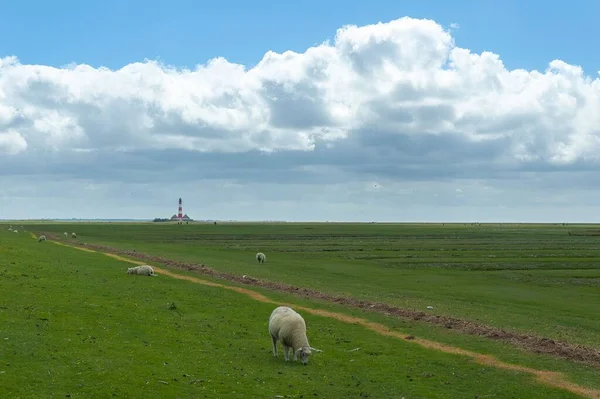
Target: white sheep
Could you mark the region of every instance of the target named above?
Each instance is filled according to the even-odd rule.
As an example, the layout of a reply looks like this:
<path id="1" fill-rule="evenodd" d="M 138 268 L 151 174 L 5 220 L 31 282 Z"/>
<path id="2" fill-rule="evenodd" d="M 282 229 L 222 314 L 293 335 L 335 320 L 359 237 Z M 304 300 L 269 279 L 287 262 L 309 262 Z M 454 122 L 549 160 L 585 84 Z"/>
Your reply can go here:
<path id="1" fill-rule="evenodd" d="M 272 339 L 273 356 L 278 358 L 277 343 L 280 340 L 284 348 L 284 357 L 285 361 L 289 361 L 289 349 L 293 349 L 293 360 L 296 361 L 298 356 L 300 357 L 302 364 L 307 365 L 309 357 L 314 349 L 309 344 L 306 334 L 306 324 L 301 315 L 289 307 L 283 306 L 278 306 L 271 314 L 269 321 L 269 333 Z"/>
<path id="2" fill-rule="evenodd" d="M 12 227 L 11 225 L 8 229 L 8 231 L 13 231 Z"/>
<path id="3" fill-rule="evenodd" d="M 65 239 L 66 238 L 68 237 L 68 233 L 66 232 L 64 232 Z"/>
<path id="4" fill-rule="evenodd" d="M 77 237 L 75 232 L 74 232 L 71 234 L 72 238 L 76 238 Z"/>
<path id="5" fill-rule="evenodd" d="M 14 231 L 13 229 L 14 233 L 18 233 L 18 230 L 15 229 Z"/>
<path id="6" fill-rule="evenodd" d="M 41 235 L 38 240 L 38 242 L 41 242 L 46 240 L 46 236 L 45 235 Z"/>
<path id="7" fill-rule="evenodd" d="M 150 276 L 156 276 L 156 275 L 152 267 L 148 265 L 141 265 L 136 267 L 128 268 L 127 270 L 127 274 L 132 274 Z"/>
<path id="8" fill-rule="evenodd" d="M 258 262 L 259 263 L 263 264 L 266 260 L 266 255 L 264 253 L 260 252 L 259 251 L 256 255 L 256 259 Z"/>

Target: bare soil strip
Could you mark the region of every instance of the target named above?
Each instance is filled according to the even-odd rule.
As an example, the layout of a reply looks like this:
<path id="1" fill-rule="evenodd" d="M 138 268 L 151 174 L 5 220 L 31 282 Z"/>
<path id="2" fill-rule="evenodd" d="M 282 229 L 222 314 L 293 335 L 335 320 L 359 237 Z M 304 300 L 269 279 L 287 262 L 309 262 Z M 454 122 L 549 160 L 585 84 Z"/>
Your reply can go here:
<path id="1" fill-rule="evenodd" d="M 541 383 L 558 388 L 566 390 L 581 396 L 593 399 L 600 399 L 600 390 L 589 388 L 567 381 L 562 373 L 540 370 L 500 361 L 494 357 L 433 341 L 414 337 L 398 331 L 393 330 L 382 324 L 357 317 L 329 311 L 279 302 L 269 298 L 264 295 L 246 288 L 226 285 L 201 279 L 196 277 L 180 275 L 164 269 L 153 266 L 156 272 L 167 276 L 200 284 L 234 291 L 248 296 L 257 301 L 279 305 L 287 305 L 311 314 L 335 319 L 350 324 L 358 324 L 381 335 L 393 337 L 417 344 L 423 347 L 447 353 L 469 357 L 479 364 L 531 374 Z M 202 265 L 193 265 L 135 252 L 116 249 L 98 245 L 92 245 L 78 242 L 76 246 L 61 242 L 54 237 L 53 243 L 89 252 L 99 252 L 118 260 L 135 264 L 145 264 L 141 261 L 125 258 L 118 254 L 142 259 L 189 271 L 198 271 L 205 274 L 237 282 L 288 292 L 297 293 L 301 290 L 300 295 L 313 299 L 328 299 L 329 294 L 319 293 L 324 297 L 318 295 L 314 296 L 310 295 L 313 290 L 289 286 L 251 278 L 244 278 L 225 273 L 219 272 Z M 351 298 L 342 298 L 334 302 L 358 307 Z M 363 301 L 355 301 L 370 304 L 366 309 L 373 310 L 372 304 L 376 304 Z M 386 314 L 396 314 L 393 312 L 382 312 Z M 291 288 L 287 289 L 280 289 L 281 286 Z M 403 312 L 408 311 L 403 309 L 397 309 Z M 402 313 L 398 316 L 405 317 Z M 385 304 L 378 304 L 385 306 L 390 306 Z M 425 320 L 423 318 L 413 320 Z"/>

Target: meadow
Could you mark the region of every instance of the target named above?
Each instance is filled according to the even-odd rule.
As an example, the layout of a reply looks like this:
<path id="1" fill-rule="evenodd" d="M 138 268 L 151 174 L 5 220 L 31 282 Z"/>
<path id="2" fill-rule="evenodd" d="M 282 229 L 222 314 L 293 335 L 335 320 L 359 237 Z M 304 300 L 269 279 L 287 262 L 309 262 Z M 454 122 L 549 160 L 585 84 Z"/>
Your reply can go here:
<path id="1" fill-rule="evenodd" d="M 600 348 L 600 265 L 599 261 L 600 236 L 576 236 L 568 233 L 596 231 L 588 226 L 538 225 L 503 225 L 335 224 L 199 224 L 181 225 L 150 223 L 146 224 L 76 224 L 79 241 L 106 245 L 194 263 L 202 263 L 218 270 L 306 287 L 356 298 L 383 302 L 409 309 L 424 310 L 433 305 L 436 314 L 458 317 L 502 328 Z M 71 227 L 62 225 L 42 225 L 37 230 L 55 232 L 70 231 Z M 263 251 L 268 257 L 266 267 L 255 267 L 254 255 L 257 251 Z"/>
<path id="2" fill-rule="evenodd" d="M 160 275 L 156 278 L 129 276 L 124 272 L 131 264 L 99 254 L 37 241 L 27 233 L 11 234 L 0 224 L 0 346 L 0 397 L 107 397 L 277 397 L 465 398 L 469 397 L 560 398 L 580 397 L 573 393 L 537 382 L 529 373 L 481 364 L 468 357 L 425 348 L 409 341 L 379 334 L 356 324 L 306 313 L 310 343 L 324 352 L 314 354 L 307 367 L 273 358 L 267 331 L 268 317 L 275 305 L 259 302 L 239 293 Z M 452 316 L 600 348 L 600 268 L 594 263 L 599 239 L 590 226 L 320 224 L 152 224 L 48 223 L 25 225 L 27 231 L 53 233 L 77 231 L 78 238 L 62 241 L 104 245 L 188 262 L 203 263 L 215 269 L 365 299 Z M 501 361 L 564 374 L 569 381 L 591 388 L 600 389 L 599 369 L 526 351 L 481 337 L 468 337 L 451 330 L 259 288 L 251 288 L 276 301 L 362 317 L 416 336 L 493 356 Z M 219 281 L 196 273 L 170 269 L 170 273 Z M 258 250 L 267 254 L 267 263 L 259 266 L 253 257 Z"/>

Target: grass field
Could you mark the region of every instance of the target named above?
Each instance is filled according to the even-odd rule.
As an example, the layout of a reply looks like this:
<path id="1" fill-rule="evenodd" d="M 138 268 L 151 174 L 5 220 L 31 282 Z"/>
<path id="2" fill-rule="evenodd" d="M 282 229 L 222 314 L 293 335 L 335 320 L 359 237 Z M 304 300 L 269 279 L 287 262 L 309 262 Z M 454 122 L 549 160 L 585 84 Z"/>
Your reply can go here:
<path id="1" fill-rule="evenodd" d="M 382 336 L 359 326 L 305 313 L 312 345 L 325 351 L 314 355 L 307 367 L 272 358 L 267 330 L 267 317 L 275 305 L 257 302 L 238 293 L 163 276 L 152 278 L 126 276 L 125 269 L 132 265 L 95 253 L 89 253 L 49 243 L 39 244 L 27 234 L 8 234 L 0 224 L 0 339 L 0 397 L 107 397 L 276 397 L 465 398 L 469 397 L 528 398 L 567 398 L 579 396 L 535 382 L 527 373 L 482 366 L 468 358 L 423 348 L 408 341 Z M 569 235 L 568 231 L 590 229 L 576 226 L 336 225 L 248 225 L 78 224 L 26 225 L 26 230 L 50 232 L 77 231 L 79 241 L 126 248 L 176 259 L 204 263 L 216 269 L 420 309 L 432 304 L 436 313 L 458 316 L 599 347 L 600 301 L 599 287 L 600 271 L 593 261 L 598 237 Z M 278 301 L 358 315 L 422 337 L 492 355 L 503 361 L 564 373 L 570 381 L 592 388 L 600 388 L 597 369 L 522 351 L 484 338 L 466 337 L 452 331 L 257 289 Z M 267 254 L 267 264 L 258 266 L 253 257 L 259 249 Z M 196 275 L 177 270 L 180 275 Z"/>
<path id="2" fill-rule="evenodd" d="M 437 314 L 455 316 L 507 329 L 536 334 L 564 341 L 600 347 L 600 265 L 599 261 L 600 237 L 568 235 L 573 231 L 590 231 L 590 226 L 496 225 L 293 224 L 221 224 L 217 225 L 113 224 L 77 224 L 78 240 L 124 248 L 180 260 L 204 263 L 215 269 L 262 278 L 359 298 L 385 302 L 407 308 L 425 310 L 427 306 L 433 306 Z M 42 225 L 37 230 L 61 232 L 73 228 L 61 225 Z M 260 250 L 267 254 L 267 265 L 258 268 L 253 256 Z"/>

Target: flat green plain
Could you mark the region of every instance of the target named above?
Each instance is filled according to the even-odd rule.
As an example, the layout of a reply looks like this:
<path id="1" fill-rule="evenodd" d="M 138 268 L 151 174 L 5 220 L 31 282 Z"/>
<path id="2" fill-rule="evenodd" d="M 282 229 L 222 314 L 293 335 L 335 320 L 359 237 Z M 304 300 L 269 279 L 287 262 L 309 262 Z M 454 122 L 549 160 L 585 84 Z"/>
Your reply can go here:
<path id="1" fill-rule="evenodd" d="M 0 224 L 0 346 L 0 397 L 196 397 L 223 398 L 278 397 L 462 398 L 475 397 L 530 398 L 570 398 L 576 395 L 537 383 L 527 374 L 479 365 L 468 358 L 425 349 L 406 341 L 381 336 L 361 327 L 305 313 L 312 345 L 325 351 L 314 355 L 307 367 L 272 358 L 266 323 L 274 305 L 261 303 L 237 293 L 162 276 L 151 278 L 124 274 L 131 265 L 102 255 L 37 241 L 27 234 L 8 234 Z M 568 235 L 572 230 L 590 231 L 589 226 L 541 226 L 330 224 L 159 224 L 74 223 L 70 224 L 26 224 L 27 231 L 59 233 L 77 231 L 77 240 L 208 265 L 216 269 L 421 310 L 431 305 L 436 313 L 472 319 L 492 325 L 599 347 L 600 271 L 593 261 L 599 237 Z M 276 300 L 359 315 L 416 335 L 493 355 L 504 361 L 565 373 L 570 380 L 591 387 L 600 388 L 597 369 L 522 351 L 497 342 L 361 311 L 256 289 Z M 267 263 L 259 266 L 254 257 L 257 250 L 267 254 Z"/>
<path id="2" fill-rule="evenodd" d="M 568 233 L 596 231 L 590 226 L 537 225 L 514 225 L 332 224 L 200 224 L 180 225 L 156 223 L 138 224 L 81 224 L 35 226 L 38 230 L 56 232 L 77 228 L 78 240 L 146 253 L 183 261 L 205 264 L 217 270 L 266 279 L 337 294 L 387 303 L 409 309 L 425 310 L 432 305 L 436 314 L 458 317 L 501 328 L 600 348 L 600 236 L 575 236 Z M 254 257 L 259 250 L 267 254 L 267 263 L 259 268 Z"/>

